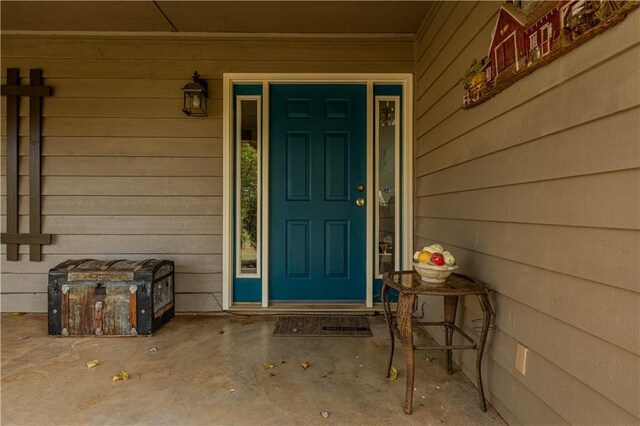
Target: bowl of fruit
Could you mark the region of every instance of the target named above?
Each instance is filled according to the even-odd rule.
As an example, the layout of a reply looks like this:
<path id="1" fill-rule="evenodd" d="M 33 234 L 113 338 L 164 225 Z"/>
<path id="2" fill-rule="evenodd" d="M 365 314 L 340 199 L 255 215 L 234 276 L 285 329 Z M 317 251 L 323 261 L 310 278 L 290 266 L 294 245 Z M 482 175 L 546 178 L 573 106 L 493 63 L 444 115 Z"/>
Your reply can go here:
<path id="1" fill-rule="evenodd" d="M 458 268 L 455 263 L 455 259 L 451 253 L 438 244 L 434 244 L 415 252 L 413 265 L 415 270 L 421 277 L 424 282 L 435 284 L 443 284 L 451 273 Z"/>

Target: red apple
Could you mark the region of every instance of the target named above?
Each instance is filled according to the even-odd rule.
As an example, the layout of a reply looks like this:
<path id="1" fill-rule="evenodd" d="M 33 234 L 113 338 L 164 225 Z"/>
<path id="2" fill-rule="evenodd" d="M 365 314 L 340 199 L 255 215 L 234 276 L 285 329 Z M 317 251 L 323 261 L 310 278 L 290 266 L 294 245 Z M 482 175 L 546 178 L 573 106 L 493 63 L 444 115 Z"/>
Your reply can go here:
<path id="1" fill-rule="evenodd" d="M 444 256 L 440 253 L 433 253 L 431 256 L 430 261 L 434 264 L 438 266 L 443 266 L 445 263 Z"/>

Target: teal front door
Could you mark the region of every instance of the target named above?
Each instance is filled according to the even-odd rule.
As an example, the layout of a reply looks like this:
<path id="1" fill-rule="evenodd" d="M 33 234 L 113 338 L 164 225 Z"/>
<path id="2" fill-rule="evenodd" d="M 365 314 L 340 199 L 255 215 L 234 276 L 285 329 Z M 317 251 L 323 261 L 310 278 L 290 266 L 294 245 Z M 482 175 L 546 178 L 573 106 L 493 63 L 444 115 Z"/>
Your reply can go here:
<path id="1" fill-rule="evenodd" d="M 366 208 L 361 202 L 365 201 L 366 167 L 366 85 L 317 84 L 271 84 L 270 89 L 269 205 L 269 301 L 306 302 L 364 302 L 366 293 L 366 246 L 365 242 Z"/>

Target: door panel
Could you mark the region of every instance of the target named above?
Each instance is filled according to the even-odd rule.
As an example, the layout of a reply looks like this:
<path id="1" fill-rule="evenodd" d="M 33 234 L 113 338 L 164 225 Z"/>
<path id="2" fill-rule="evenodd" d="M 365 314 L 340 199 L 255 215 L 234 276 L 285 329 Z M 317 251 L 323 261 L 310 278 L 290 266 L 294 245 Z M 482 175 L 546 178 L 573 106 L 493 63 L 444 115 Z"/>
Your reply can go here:
<path id="1" fill-rule="evenodd" d="M 286 149 L 287 166 L 286 177 L 286 181 L 287 201 L 310 201 L 310 186 L 311 182 L 310 169 L 310 141 L 311 135 L 307 132 L 287 132 L 286 137 L 287 144 Z"/>
<path id="2" fill-rule="evenodd" d="M 270 174 L 269 183 L 270 211 L 269 215 L 270 301 L 364 301 L 366 291 L 366 247 L 365 243 L 366 207 L 356 206 L 356 199 L 365 194 L 356 190 L 357 185 L 366 183 L 366 85 L 289 84 L 271 84 L 270 89 Z"/>
<path id="3" fill-rule="evenodd" d="M 349 155 L 349 136 L 348 132 L 333 132 L 325 134 L 325 159 L 324 163 L 325 169 L 325 201 L 349 201 L 349 172 L 350 168 Z"/>
<path id="4" fill-rule="evenodd" d="M 346 220 L 326 220 L 325 225 L 325 277 L 330 278 L 348 278 L 349 274 L 349 266 L 347 261 L 349 253 L 349 222 Z"/>
<path id="5" fill-rule="evenodd" d="M 310 221 L 306 220 L 286 220 L 286 278 L 309 278 L 309 268 L 310 246 L 309 233 Z"/>

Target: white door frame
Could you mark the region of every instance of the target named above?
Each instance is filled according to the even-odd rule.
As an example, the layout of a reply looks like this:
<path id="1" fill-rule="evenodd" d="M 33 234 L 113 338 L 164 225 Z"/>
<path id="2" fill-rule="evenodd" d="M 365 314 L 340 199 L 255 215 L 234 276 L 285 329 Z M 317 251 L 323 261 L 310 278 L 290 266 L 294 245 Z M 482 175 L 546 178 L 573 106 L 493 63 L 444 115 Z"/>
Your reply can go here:
<path id="1" fill-rule="evenodd" d="M 374 192 L 373 172 L 374 168 L 373 160 L 374 141 L 373 128 L 370 124 L 374 114 L 374 84 L 394 84 L 403 86 L 402 121 L 403 170 L 402 205 L 402 251 L 404 255 L 400 262 L 402 269 L 411 269 L 413 234 L 413 74 L 409 73 L 384 74 L 380 73 L 225 73 L 223 77 L 223 239 L 222 256 L 223 310 L 233 310 L 233 212 L 233 168 L 232 147 L 235 142 L 231 136 L 234 123 L 233 96 L 233 84 L 237 83 L 262 85 L 262 206 L 261 223 L 268 223 L 269 205 L 269 166 L 268 162 L 269 144 L 269 83 L 301 83 L 317 84 L 326 83 L 367 84 L 367 185 L 366 196 L 368 201 L 366 215 L 366 302 L 364 308 L 373 308 L 374 254 L 374 206 L 378 196 Z M 261 307 L 269 309 L 269 226 L 262 226 L 261 231 L 262 296 Z"/>

